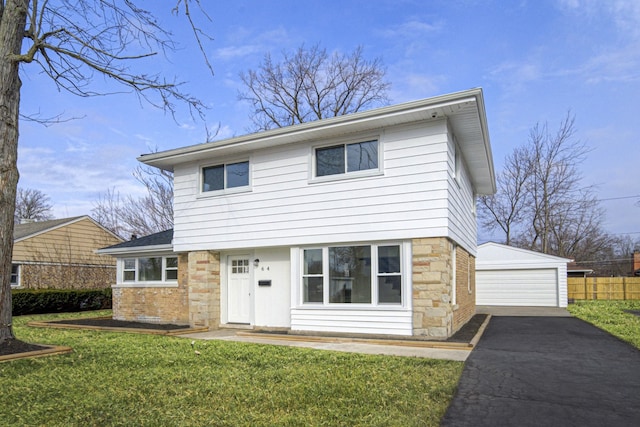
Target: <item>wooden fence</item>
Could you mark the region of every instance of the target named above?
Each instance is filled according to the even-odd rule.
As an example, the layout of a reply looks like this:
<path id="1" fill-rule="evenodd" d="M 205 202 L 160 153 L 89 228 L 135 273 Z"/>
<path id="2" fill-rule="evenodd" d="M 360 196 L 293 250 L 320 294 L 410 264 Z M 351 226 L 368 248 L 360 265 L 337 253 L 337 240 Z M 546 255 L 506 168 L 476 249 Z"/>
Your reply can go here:
<path id="1" fill-rule="evenodd" d="M 579 278 L 571 277 L 567 279 L 568 300 L 640 300 L 640 277 L 593 277 Z"/>

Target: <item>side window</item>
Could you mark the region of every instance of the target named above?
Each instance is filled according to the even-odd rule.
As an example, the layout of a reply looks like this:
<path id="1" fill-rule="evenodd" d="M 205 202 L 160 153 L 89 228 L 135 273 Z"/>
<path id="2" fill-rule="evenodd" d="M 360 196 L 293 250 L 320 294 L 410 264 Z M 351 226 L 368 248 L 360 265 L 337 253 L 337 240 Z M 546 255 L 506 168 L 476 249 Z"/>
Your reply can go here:
<path id="1" fill-rule="evenodd" d="M 128 258 L 123 260 L 123 282 L 134 282 L 136 279 L 136 258 Z"/>
<path id="2" fill-rule="evenodd" d="M 177 280 L 178 276 L 178 261 L 177 257 L 167 257 L 165 260 L 166 265 L 165 266 L 165 280 L 169 281 L 173 281 Z"/>
<path id="3" fill-rule="evenodd" d="M 378 168 L 379 159 L 378 148 L 378 140 L 372 140 L 363 142 L 344 144 L 334 146 L 317 148 L 315 152 L 316 177 L 349 173 L 374 169 Z"/>
<path id="4" fill-rule="evenodd" d="M 247 186 L 249 185 L 249 161 L 233 163 L 204 167 L 202 169 L 202 192 L 217 191 L 232 188 Z"/>
<path id="5" fill-rule="evenodd" d="M 323 289 L 324 285 L 323 272 L 323 260 L 322 249 L 305 249 L 303 257 L 303 303 L 323 303 Z"/>
<path id="6" fill-rule="evenodd" d="M 10 285 L 14 287 L 20 286 L 20 265 L 18 264 L 12 264 L 11 268 Z"/>

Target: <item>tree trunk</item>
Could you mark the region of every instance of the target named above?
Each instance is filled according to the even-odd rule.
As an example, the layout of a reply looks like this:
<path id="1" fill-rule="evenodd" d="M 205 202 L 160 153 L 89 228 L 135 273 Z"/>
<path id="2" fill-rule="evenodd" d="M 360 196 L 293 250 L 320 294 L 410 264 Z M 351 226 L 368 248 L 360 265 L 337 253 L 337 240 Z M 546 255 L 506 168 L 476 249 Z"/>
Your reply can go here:
<path id="1" fill-rule="evenodd" d="M 12 304 L 10 283 L 13 242 L 14 216 L 16 191 L 18 180 L 17 157 L 20 90 L 21 83 L 18 75 L 19 65 L 17 55 L 19 55 L 25 31 L 29 0 L 7 0 L 0 21 L 0 274 L 0 345 L 7 340 L 14 339 L 12 324 Z"/>

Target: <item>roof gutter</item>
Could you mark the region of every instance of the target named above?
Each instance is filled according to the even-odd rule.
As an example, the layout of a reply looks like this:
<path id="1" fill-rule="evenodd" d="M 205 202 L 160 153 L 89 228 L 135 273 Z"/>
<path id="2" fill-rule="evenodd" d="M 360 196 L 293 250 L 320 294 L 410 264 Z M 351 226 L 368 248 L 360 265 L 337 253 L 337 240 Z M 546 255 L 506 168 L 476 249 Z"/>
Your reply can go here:
<path id="1" fill-rule="evenodd" d="M 488 159 L 492 159 L 488 136 L 482 89 L 476 88 L 468 90 L 371 110 L 270 130 L 218 141 L 204 143 L 161 152 L 141 155 L 136 159 L 145 164 L 166 170 L 172 171 L 175 164 L 187 162 L 195 159 L 200 155 L 217 151 L 232 146 L 236 148 L 248 145 L 254 146 L 257 142 L 267 143 L 271 146 L 293 142 L 291 138 L 295 136 L 300 141 L 320 136 L 317 132 L 336 130 L 353 124 L 371 122 L 371 129 L 376 127 L 375 121 L 414 112 L 419 112 L 427 110 L 434 110 L 432 118 L 438 118 L 436 109 L 471 101 L 477 103 L 481 119 Z M 491 173 L 493 178 L 493 165 L 491 165 Z"/>

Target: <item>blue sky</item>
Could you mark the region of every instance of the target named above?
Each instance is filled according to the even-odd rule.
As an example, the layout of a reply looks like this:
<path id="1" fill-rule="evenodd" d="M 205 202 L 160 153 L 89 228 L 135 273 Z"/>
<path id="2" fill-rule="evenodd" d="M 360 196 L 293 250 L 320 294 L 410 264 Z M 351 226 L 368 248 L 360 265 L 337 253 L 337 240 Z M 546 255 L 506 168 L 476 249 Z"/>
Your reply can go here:
<path id="1" fill-rule="evenodd" d="M 204 45 L 216 74 L 210 75 L 183 19 L 170 15 L 171 2 L 140 1 L 140 5 L 156 12 L 159 22 L 174 33 L 181 50 L 141 62 L 134 67 L 163 73 L 185 83 L 184 90 L 199 97 L 209 108 L 205 122 L 192 120 L 185 109 L 178 111 L 177 121 L 128 93 L 94 98 L 79 98 L 57 90 L 34 64 L 23 66 L 22 114 L 59 115 L 82 118 L 47 127 L 28 121 L 22 122 L 19 149 L 20 186 L 39 189 L 51 197 L 56 217 L 89 214 L 100 194 L 112 187 L 124 194 L 142 195 L 143 191 L 132 176 L 137 156 L 156 147 L 161 150 L 205 142 L 205 127 L 221 126 L 218 139 L 243 134 L 250 128 L 249 107 L 236 99 L 242 87 L 238 73 L 258 66 L 267 52 L 278 58 L 281 51 L 319 43 L 328 50 L 349 53 L 361 44 L 366 58 L 381 57 L 386 66 L 392 104 L 478 87 L 483 87 L 496 171 L 500 171 L 504 156 L 527 139 L 530 127 L 547 121 L 553 131 L 569 110 L 576 116 L 577 137 L 592 149 L 582 168 L 585 185 L 597 185 L 597 193 L 608 213 L 604 226 L 608 232 L 640 238 L 640 197 L 628 198 L 640 195 L 640 114 L 640 3 L 636 0 L 553 0 L 523 1 L 421 0 L 261 1 L 203 2 L 212 22 L 200 21 L 214 39 Z M 121 90 L 98 76 L 95 84 L 113 90 Z"/>

